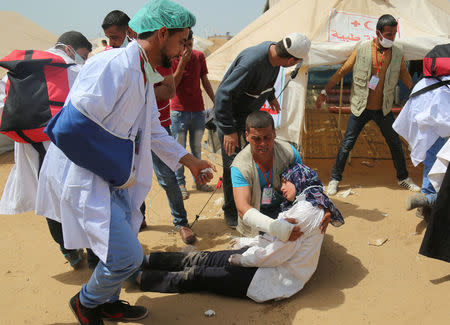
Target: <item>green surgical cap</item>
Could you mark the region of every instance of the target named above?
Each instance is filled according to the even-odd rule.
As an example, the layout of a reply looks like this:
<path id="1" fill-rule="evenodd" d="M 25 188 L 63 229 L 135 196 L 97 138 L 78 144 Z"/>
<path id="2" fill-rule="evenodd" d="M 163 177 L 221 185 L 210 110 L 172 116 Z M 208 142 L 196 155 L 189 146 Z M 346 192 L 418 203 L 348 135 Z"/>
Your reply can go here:
<path id="1" fill-rule="evenodd" d="M 196 19 L 194 15 L 180 5 L 168 0 L 151 0 L 137 12 L 129 22 L 129 27 L 138 34 L 155 31 L 160 29 L 163 27 L 170 29 L 191 27 L 195 25 Z"/>

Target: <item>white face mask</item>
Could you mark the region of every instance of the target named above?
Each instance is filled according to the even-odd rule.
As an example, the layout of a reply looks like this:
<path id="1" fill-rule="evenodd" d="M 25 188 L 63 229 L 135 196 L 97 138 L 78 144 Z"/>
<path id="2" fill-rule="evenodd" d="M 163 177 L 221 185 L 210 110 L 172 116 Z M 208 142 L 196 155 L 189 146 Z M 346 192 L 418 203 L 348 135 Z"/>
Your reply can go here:
<path id="1" fill-rule="evenodd" d="M 385 48 L 391 48 L 393 45 L 394 41 L 392 41 L 386 38 L 384 38 L 380 37 L 382 38 L 381 41 L 379 36 L 379 41 L 381 46 Z"/>
<path id="2" fill-rule="evenodd" d="M 75 50 L 75 57 L 74 59 L 76 64 L 80 65 L 84 65 L 85 61 L 85 59 L 83 59 Z"/>
<path id="3" fill-rule="evenodd" d="M 148 83 L 152 85 L 160 82 L 164 80 L 164 79 L 158 72 L 153 69 L 148 60 L 147 56 L 145 52 L 139 44 L 139 49 L 144 58 L 144 69 L 146 78 Z"/>
<path id="4" fill-rule="evenodd" d="M 127 35 L 126 35 L 122 44 L 120 47 L 123 48 L 127 46 L 129 44 L 130 40 L 129 36 Z"/>

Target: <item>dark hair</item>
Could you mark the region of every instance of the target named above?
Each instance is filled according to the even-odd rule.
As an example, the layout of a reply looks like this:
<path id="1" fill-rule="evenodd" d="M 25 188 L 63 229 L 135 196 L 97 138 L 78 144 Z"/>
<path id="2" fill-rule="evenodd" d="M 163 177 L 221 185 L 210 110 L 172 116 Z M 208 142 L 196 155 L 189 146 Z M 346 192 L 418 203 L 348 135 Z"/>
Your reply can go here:
<path id="1" fill-rule="evenodd" d="M 103 21 L 102 26 L 103 30 L 105 30 L 113 26 L 115 26 L 123 28 L 127 28 L 130 20 L 130 17 L 125 13 L 119 10 L 114 10 L 109 13 L 106 16 Z"/>
<path id="2" fill-rule="evenodd" d="M 387 26 L 396 27 L 398 24 L 397 20 L 391 15 L 390 14 L 387 14 L 383 15 L 379 18 L 376 26 L 376 30 L 382 32 L 383 32 L 384 27 Z"/>
<path id="3" fill-rule="evenodd" d="M 283 40 L 280 41 L 275 44 L 275 50 L 278 57 L 283 58 L 292 58 L 297 59 L 297 58 L 287 52 L 287 50 L 284 45 L 283 42 Z M 291 44 L 291 40 L 292 39 L 288 38 L 286 40 L 288 46 L 292 45 Z"/>
<path id="4" fill-rule="evenodd" d="M 187 39 L 187 40 L 191 40 L 193 37 L 193 33 L 192 29 L 189 28 L 189 33 Z"/>
<path id="5" fill-rule="evenodd" d="M 70 31 L 64 33 L 58 38 L 57 43 L 61 43 L 66 45 L 70 45 L 75 51 L 79 49 L 80 48 L 86 48 L 90 53 L 92 50 L 92 45 L 87 39 L 84 35 L 79 32 L 75 31 Z"/>
<path id="6" fill-rule="evenodd" d="M 265 111 L 255 111 L 248 115 L 248 116 L 246 120 L 246 131 L 250 133 L 250 128 L 257 128 L 255 129 L 265 128 L 271 126 L 274 130 L 274 123 L 273 119 L 269 113 Z"/>
<path id="7" fill-rule="evenodd" d="M 146 32 L 139 34 L 138 35 L 138 39 L 139 39 L 143 40 L 148 38 L 152 36 L 156 31 L 148 31 L 150 32 Z M 169 35 L 170 36 L 171 36 L 176 33 L 183 31 L 184 31 L 184 28 L 174 28 L 172 29 L 168 29 Z"/>

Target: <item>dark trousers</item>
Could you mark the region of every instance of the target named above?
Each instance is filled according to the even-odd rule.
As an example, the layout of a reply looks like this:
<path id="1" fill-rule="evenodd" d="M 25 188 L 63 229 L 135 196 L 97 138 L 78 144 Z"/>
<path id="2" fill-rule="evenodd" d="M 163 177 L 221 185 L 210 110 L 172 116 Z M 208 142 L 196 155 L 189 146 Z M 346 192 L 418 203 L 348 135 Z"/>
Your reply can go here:
<path id="1" fill-rule="evenodd" d="M 382 110 L 369 110 L 365 109 L 362 114 L 358 117 L 351 113 L 348 121 L 347 128 L 334 165 L 332 170 L 331 179 L 340 181 L 342 180 L 342 176 L 348 156 L 355 144 L 359 135 L 366 123 L 372 120 L 377 124 L 390 149 L 398 180 L 402 180 L 408 177 L 408 172 L 406 168 L 406 163 L 400 139 L 397 133 L 393 130 L 392 125 L 394 121 L 394 117 L 392 111 L 384 117 Z"/>
<path id="2" fill-rule="evenodd" d="M 432 210 L 431 217 L 419 251 L 420 254 L 433 258 L 439 259 L 450 263 L 450 165 L 449 165 L 440 188 L 435 205 Z"/>
<path id="3" fill-rule="evenodd" d="M 239 250 L 228 250 L 212 252 L 205 251 L 188 253 L 178 252 L 164 252 L 150 253 L 148 266 L 143 272 L 141 282 L 141 289 L 144 291 L 152 291 L 168 293 L 202 291 L 207 291 L 219 294 L 236 297 L 246 297 L 247 290 L 252 280 L 257 268 L 253 267 L 247 267 L 233 266 L 227 261 L 231 254 L 240 254 L 246 251 L 247 247 Z"/>
<path id="4" fill-rule="evenodd" d="M 236 149 L 234 155 L 228 156 L 224 149 L 223 144 L 224 133 L 218 128 L 218 135 L 220 142 L 223 167 L 223 182 L 224 204 L 222 208 L 224 212 L 225 219 L 231 221 L 237 222 L 238 215 L 234 200 L 231 176 L 231 165 L 234 159 L 239 152 L 245 147 L 247 143 L 244 139 L 245 139 L 245 131 L 237 131 L 238 135 L 238 146 Z"/>
<path id="5" fill-rule="evenodd" d="M 75 251 L 75 249 L 67 249 L 64 247 L 64 243 L 62 227 L 61 223 L 51 219 L 47 218 L 46 218 L 51 235 L 55 242 L 59 244 L 61 252 L 65 255 Z M 91 249 L 87 249 L 87 258 L 88 264 L 90 268 L 95 268 L 99 260 L 97 256 L 95 255 Z"/>

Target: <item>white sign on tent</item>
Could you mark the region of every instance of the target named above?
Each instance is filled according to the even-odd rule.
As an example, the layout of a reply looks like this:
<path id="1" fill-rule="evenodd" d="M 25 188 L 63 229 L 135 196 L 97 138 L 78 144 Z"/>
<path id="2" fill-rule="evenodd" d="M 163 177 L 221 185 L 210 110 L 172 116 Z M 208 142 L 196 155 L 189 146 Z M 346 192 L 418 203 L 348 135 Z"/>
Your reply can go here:
<path id="1" fill-rule="evenodd" d="M 283 89 L 285 84 L 285 80 L 284 67 L 281 67 L 278 75 L 274 85 L 275 92 L 275 96 L 278 100 L 280 107 L 282 107 L 283 99 L 283 93 L 279 94 Z M 274 125 L 277 130 L 281 127 L 281 111 L 279 115 L 275 110 L 270 109 L 270 105 L 267 100 L 261 108 L 261 110 L 269 112 L 274 120 Z"/>
<path id="2" fill-rule="evenodd" d="M 328 41 L 333 42 L 348 42 L 364 40 L 373 40 L 376 36 L 376 25 L 379 17 L 373 17 L 360 14 L 332 10 L 329 15 L 328 34 Z M 397 19 L 398 23 L 396 39 L 401 37 L 400 19 Z"/>

